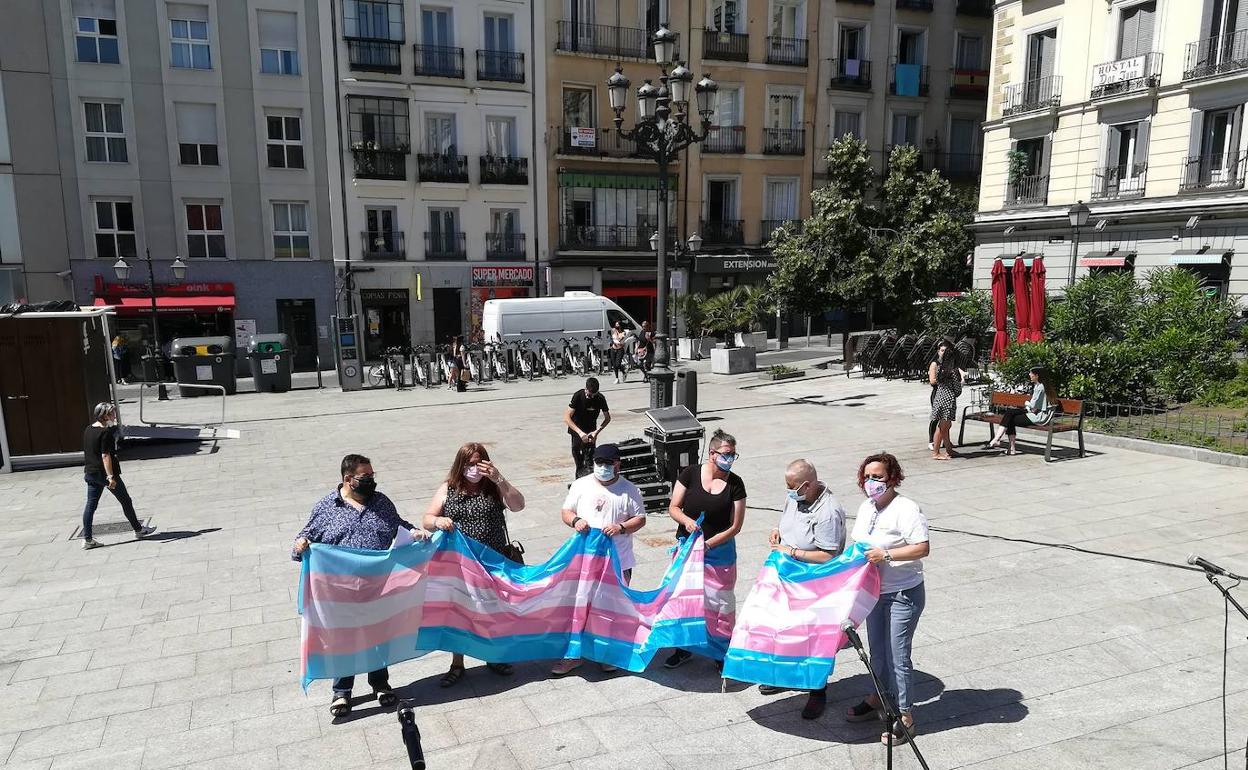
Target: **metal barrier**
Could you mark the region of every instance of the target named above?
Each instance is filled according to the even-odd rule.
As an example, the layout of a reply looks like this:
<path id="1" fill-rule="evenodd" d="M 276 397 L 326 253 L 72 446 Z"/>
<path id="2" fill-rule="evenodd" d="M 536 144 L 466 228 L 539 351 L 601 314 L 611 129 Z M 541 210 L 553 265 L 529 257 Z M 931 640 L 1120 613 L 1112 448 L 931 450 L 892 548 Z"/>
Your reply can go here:
<path id="1" fill-rule="evenodd" d="M 160 423 L 148 421 L 144 415 L 145 394 L 149 388 L 156 388 L 160 385 L 156 383 L 141 383 L 139 394 L 139 422 L 144 425 L 155 427 L 160 426 L 201 427 L 225 425 L 225 401 L 226 391 L 225 387 L 218 385 L 208 385 L 192 383 L 178 383 L 181 388 L 196 388 L 204 390 L 218 392 L 221 397 L 221 418 L 218 422 L 198 423 L 186 423 L 165 421 Z"/>

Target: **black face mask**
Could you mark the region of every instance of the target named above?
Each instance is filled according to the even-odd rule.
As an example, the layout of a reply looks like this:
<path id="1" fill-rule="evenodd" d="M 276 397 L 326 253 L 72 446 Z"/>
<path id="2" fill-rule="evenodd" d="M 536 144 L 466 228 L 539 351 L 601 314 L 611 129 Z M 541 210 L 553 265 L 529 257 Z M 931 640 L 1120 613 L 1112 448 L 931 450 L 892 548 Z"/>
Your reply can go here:
<path id="1" fill-rule="evenodd" d="M 376 492 L 377 486 L 376 478 L 371 477 L 357 478 L 352 489 L 358 494 L 364 497 L 370 497 Z"/>

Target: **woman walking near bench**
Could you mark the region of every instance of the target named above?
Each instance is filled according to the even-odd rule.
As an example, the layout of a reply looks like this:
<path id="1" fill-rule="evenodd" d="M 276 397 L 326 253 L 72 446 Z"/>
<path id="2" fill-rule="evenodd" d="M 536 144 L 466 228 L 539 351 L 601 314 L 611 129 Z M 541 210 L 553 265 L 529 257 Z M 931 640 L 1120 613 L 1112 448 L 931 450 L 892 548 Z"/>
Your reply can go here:
<path id="1" fill-rule="evenodd" d="M 946 338 L 939 343 L 936 356 L 929 365 L 929 382 L 934 388 L 932 401 L 931 424 L 936 426 L 932 442 L 933 460 L 950 460 L 952 451 L 952 444 L 950 438 L 951 423 L 956 417 L 956 401 L 961 392 L 964 374 L 958 365 L 958 354 L 950 340 Z"/>
<path id="2" fill-rule="evenodd" d="M 1033 385 L 1032 395 L 1025 407 L 1011 407 L 1004 410 L 1001 421 L 992 439 L 984 445 L 985 449 L 997 449 L 1003 437 L 1009 436 L 1007 455 L 1019 454 L 1016 448 L 1016 430 L 1018 426 L 1046 425 L 1051 421 L 1058 397 L 1050 373 L 1040 366 L 1030 369 L 1028 376 Z"/>

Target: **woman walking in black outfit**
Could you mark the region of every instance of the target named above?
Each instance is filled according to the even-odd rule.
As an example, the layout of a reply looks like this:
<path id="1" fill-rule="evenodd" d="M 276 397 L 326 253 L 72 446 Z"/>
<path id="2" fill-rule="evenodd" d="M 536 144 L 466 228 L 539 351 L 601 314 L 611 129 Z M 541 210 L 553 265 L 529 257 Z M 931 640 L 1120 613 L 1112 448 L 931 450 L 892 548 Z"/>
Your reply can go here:
<path id="1" fill-rule="evenodd" d="M 93 410 L 94 422 L 84 430 L 84 479 L 87 485 L 87 495 L 82 522 L 83 550 L 90 550 L 103 544 L 93 539 L 93 517 L 105 489 L 111 492 L 121 505 L 125 516 L 133 529 L 137 538 L 143 538 L 153 533 L 156 528 L 143 526 L 137 517 L 132 500 L 121 476 L 121 468 L 117 453 L 117 421 L 115 406 L 108 402 L 99 402 Z"/>

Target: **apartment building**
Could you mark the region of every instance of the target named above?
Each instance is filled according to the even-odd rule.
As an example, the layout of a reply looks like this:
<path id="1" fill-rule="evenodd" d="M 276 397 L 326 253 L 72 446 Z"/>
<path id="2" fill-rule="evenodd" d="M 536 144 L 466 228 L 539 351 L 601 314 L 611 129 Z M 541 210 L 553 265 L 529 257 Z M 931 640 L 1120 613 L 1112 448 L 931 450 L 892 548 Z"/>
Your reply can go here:
<path id="1" fill-rule="evenodd" d="M 268 0 L 261 2 L 120 2 L 116 0 L 16 0 L 7 4 L 0 60 L 5 61 L 4 98 L 11 141 L 19 238 L 31 299 L 72 296 L 81 304 L 116 305 L 119 326 L 136 352 L 152 342 L 148 274 L 141 258 L 149 252 L 153 260 L 163 346 L 174 336 L 281 331 L 293 336 L 296 368 L 313 368 L 318 354 L 328 357 L 327 327 L 333 296 L 319 52 L 317 48 L 318 4 L 313 0 Z M 178 255 L 189 265 L 184 281 L 176 281 L 169 266 Z M 130 265 L 129 280 L 119 280 L 113 266 L 120 257 Z M 38 182 L 22 178 L 42 174 Z"/>
<path id="2" fill-rule="evenodd" d="M 323 23 L 326 57 L 336 61 L 327 119 L 338 126 L 330 158 L 336 168 L 330 194 L 339 209 L 333 235 L 341 293 L 362 316 L 366 357 L 375 359 L 388 347 L 447 342 L 451 336 L 479 331 L 482 303 L 492 297 L 532 296 L 536 288 L 535 254 L 539 244 L 535 204 L 533 87 L 535 83 L 531 6 L 518 0 L 447 3 L 440 0 L 343 0 Z"/>
<path id="3" fill-rule="evenodd" d="M 1248 92 L 1248 3 L 1231 0 L 1073 0 L 1057 5 L 1006 0 L 998 3 L 994 19 L 991 97 L 984 138 L 983 181 L 978 215 L 975 284 L 986 288 L 995 261 L 1033 263 L 1043 257 L 1050 292 L 1091 271 L 1127 271 L 1141 277 L 1152 268 L 1178 264 L 1199 274 L 1214 292 L 1239 296 L 1248 293 L 1248 195 L 1245 189 L 1247 135 L 1243 130 Z"/>
<path id="4" fill-rule="evenodd" d="M 981 158 L 981 125 L 985 119 L 989 89 L 988 71 L 992 0 L 824 0 L 819 31 L 818 147 L 817 170 L 826 174 L 824 158 L 831 141 L 848 134 L 866 141 L 882 173 L 892 146 L 909 144 L 919 149 L 926 168 L 936 168 L 955 183 L 977 183 Z"/>

